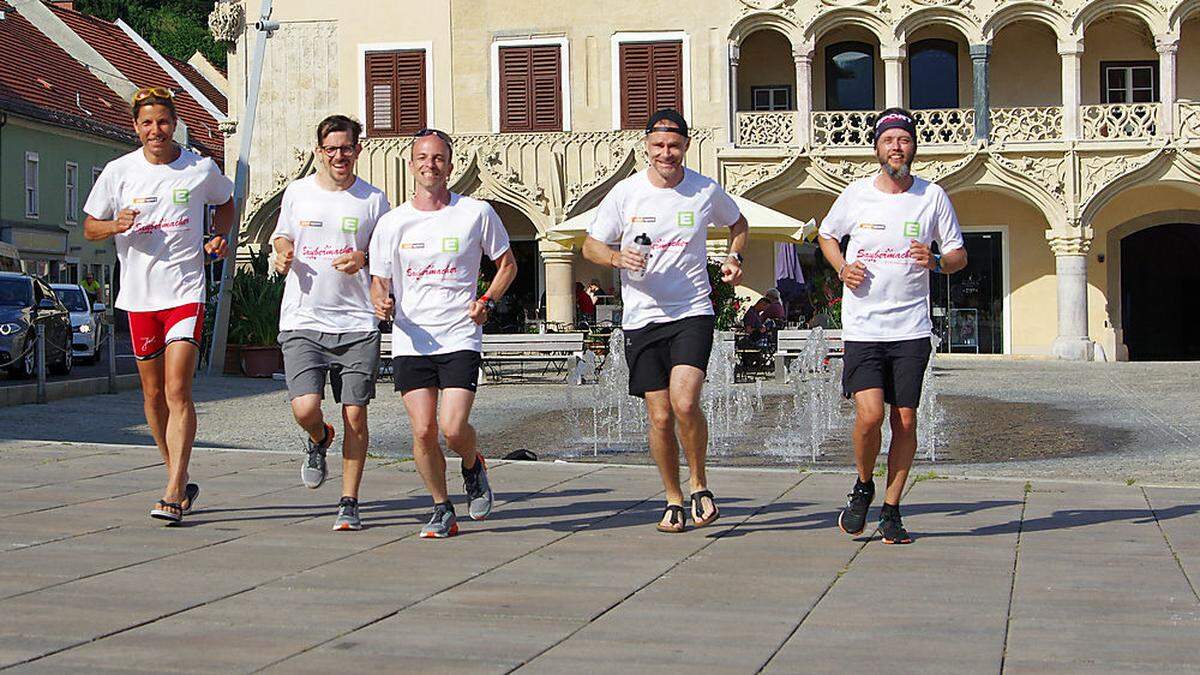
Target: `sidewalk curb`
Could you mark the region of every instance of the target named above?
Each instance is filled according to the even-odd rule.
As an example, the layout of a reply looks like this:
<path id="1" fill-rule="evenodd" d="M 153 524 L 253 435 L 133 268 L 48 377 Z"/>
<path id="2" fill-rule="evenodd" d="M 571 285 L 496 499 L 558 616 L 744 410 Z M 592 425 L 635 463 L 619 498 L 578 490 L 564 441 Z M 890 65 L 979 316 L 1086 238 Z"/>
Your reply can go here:
<path id="1" fill-rule="evenodd" d="M 46 383 L 47 400 L 52 401 L 75 397 L 109 393 L 107 376 L 60 381 Z M 0 408 L 19 405 L 37 403 L 37 383 L 26 384 L 0 387 Z M 117 391 L 136 389 L 140 386 L 139 374 L 122 374 L 116 377 Z"/>

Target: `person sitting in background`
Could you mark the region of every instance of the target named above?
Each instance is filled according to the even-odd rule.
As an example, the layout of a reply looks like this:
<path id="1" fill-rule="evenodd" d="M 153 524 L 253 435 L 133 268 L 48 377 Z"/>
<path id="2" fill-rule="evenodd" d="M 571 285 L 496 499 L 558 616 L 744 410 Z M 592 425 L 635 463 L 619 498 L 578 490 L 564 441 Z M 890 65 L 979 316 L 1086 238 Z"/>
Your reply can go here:
<path id="1" fill-rule="evenodd" d="M 742 319 L 742 329 L 748 334 L 752 334 L 762 332 L 764 328 L 761 315 L 768 305 L 768 301 L 765 296 L 759 298 L 752 306 L 747 309 Z"/>
<path id="2" fill-rule="evenodd" d="M 763 297 L 767 302 L 766 306 L 761 309 L 759 313 L 760 322 L 765 325 L 768 320 L 773 321 L 776 329 L 783 327 L 787 318 L 787 312 L 782 302 L 779 290 L 776 288 L 770 288 L 765 292 Z"/>
<path id="3" fill-rule="evenodd" d="M 594 304 L 598 304 L 598 298 L 601 296 L 606 294 L 600 284 L 598 279 L 593 278 L 588 284 L 585 289 L 586 292 Z"/>
<path id="4" fill-rule="evenodd" d="M 577 313 L 588 319 L 594 318 L 595 314 L 595 304 L 593 299 L 586 290 L 582 282 L 575 282 L 575 296 Z"/>

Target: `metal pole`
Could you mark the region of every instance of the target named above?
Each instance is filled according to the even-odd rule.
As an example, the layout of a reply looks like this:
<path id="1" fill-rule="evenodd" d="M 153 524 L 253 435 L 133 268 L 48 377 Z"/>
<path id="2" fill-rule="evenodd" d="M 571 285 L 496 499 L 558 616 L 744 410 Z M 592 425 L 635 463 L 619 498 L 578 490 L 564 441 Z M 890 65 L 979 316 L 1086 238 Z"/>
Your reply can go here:
<path id="1" fill-rule="evenodd" d="M 227 338 L 231 299 L 230 290 L 237 263 L 237 257 L 241 220 L 244 213 L 249 177 L 249 160 L 267 39 L 279 28 L 278 22 L 269 21 L 273 0 L 262 0 L 259 20 L 254 25 L 257 34 L 257 40 L 250 64 L 250 77 L 247 85 L 245 114 L 239 123 L 240 135 L 239 157 L 236 165 L 234 187 L 235 219 L 227 240 L 229 252 L 222 266 L 222 274 L 218 289 L 218 301 L 208 365 L 208 375 L 213 376 L 222 373 Z"/>
<path id="2" fill-rule="evenodd" d="M 44 324 L 38 323 L 36 326 L 36 365 L 37 381 L 36 402 L 40 404 L 47 404 L 46 384 L 45 355 L 45 328 Z"/>
<path id="3" fill-rule="evenodd" d="M 115 328 L 114 322 L 110 319 L 111 313 L 104 318 L 104 323 L 107 327 L 108 385 L 108 394 L 117 394 L 117 389 L 116 376 L 117 376 Z"/>

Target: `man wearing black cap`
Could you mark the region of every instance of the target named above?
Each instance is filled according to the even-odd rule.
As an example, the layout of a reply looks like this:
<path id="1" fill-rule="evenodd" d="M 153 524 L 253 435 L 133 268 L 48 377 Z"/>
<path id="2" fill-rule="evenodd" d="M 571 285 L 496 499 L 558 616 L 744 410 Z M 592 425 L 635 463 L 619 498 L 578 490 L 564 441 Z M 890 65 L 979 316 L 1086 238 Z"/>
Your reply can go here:
<path id="1" fill-rule="evenodd" d="M 683 495 L 679 479 L 679 445 L 683 447 L 689 465 L 692 519 L 697 527 L 710 524 L 720 516 L 715 499 L 706 482 L 705 456 L 708 440 L 707 424 L 700 407 L 700 395 L 712 346 L 715 323 L 705 245 L 708 227 L 729 227 L 729 255 L 722 263 L 722 280 L 735 285 L 741 280 L 748 225 L 735 202 L 716 182 L 682 166 L 689 144 L 688 124 L 677 111 L 667 109 L 651 115 L 646 128 L 645 147 L 650 167 L 618 183 L 601 202 L 583 247 L 583 256 L 594 263 L 620 269 L 626 356 L 630 373 L 629 394 L 644 398 L 650 423 L 649 446 L 664 484 L 668 504 L 657 529 L 664 532 L 684 532 L 686 523 Z"/>
<path id="2" fill-rule="evenodd" d="M 842 307 L 844 349 L 843 394 L 855 401 L 856 419 L 853 433 L 858 478 L 839 517 L 839 528 L 855 536 L 864 530 L 869 507 L 874 498 L 873 470 L 880 449 L 884 404 L 889 404 L 892 439 L 889 452 L 886 492 L 878 526 L 885 544 L 911 542 L 900 516 L 899 503 L 917 447 L 916 416 L 924 372 L 930 356 L 932 327 L 928 311 L 930 270 L 948 274 L 965 268 L 967 260 L 956 214 L 946 194 L 939 186 L 910 174 L 917 144 L 914 121 L 910 113 L 897 107 L 880 112 L 875 124 L 875 150 L 881 169 L 878 174 L 852 182 L 837 199 L 820 226 L 819 246 L 845 286 Z M 844 257 L 838 243 L 847 235 L 850 241 Z M 933 254 L 929 246 L 937 241 L 942 255 Z"/>

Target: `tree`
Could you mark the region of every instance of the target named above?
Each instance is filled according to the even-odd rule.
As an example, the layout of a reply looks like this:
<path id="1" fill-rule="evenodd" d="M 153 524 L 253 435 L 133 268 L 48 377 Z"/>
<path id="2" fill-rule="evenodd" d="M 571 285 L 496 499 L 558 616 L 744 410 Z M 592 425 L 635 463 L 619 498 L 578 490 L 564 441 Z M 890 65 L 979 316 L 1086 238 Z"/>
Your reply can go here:
<path id="1" fill-rule="evenodd" d="M 161 53 L 185 61 L 198 51 L 213 64 L 222 69 L 226 68 L 226 48 L 213 40 L 207 29 L 207 17 L 213 6 L 212 0 L 76 0 L 76 10 L 111 22 L 119 18 L 126 22 Z"/>

